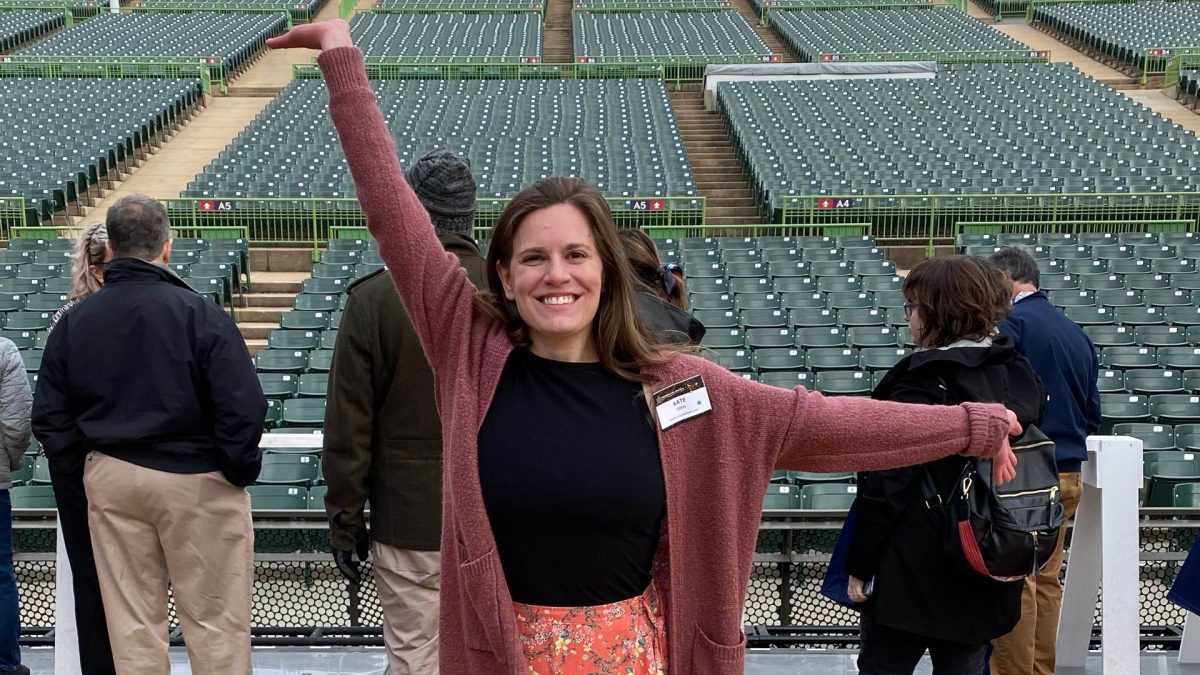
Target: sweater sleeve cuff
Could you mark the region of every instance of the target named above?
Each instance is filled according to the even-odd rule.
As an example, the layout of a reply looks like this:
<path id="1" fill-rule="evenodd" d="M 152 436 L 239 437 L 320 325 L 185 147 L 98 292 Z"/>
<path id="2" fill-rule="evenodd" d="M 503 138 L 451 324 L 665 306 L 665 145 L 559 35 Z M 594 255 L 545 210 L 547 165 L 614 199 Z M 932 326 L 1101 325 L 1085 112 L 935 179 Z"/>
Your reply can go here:
<path id="1" fill-rule="evenodd" d="M 346 46 L 322 52 L 318 58 L 318 65 L 322 72 L 331 95 L 339 94 L 370 87 L 366 72 L 362 53 L 356 46 Z"/>
<path id="2" fill-rule="evenodd" d="M 969 456 L 986 457 L 992 457 L 999 451 L 1003 439 L 1008 435 L 1009 427 L 1007 412 L 1004 406 L 999 404 L 965 403 L 961 406 L 966 410 L 970 435 L 969 445 L 964 453 Z"/>

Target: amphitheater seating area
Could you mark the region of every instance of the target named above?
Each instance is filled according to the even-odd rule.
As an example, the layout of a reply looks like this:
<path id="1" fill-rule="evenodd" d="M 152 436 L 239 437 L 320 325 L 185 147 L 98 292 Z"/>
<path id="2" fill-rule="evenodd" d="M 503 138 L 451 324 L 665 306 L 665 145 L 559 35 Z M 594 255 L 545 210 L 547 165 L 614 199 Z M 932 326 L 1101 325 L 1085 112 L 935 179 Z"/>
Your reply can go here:
<path id="1" fill-rule="evenodd" d="M 500 62 L 519 62 L 530 57 L 540 58 L 542 51 L 541 15 L 527 11 L 506 13 L 494 12 L 364 13 L 353 18 L 351 28 L 356 43 L 368 58 L 401 60 L 413 58 L 436 59 L 441 62 L 475 61 Z"/>
<path id="2" fill-rule="evenodd" d="M 1180 192 L 1195 190 L 1200 181 L 1200 145 L 1195 136 L 1064 64 L 944 66 L 934 78 L 886 80 L 828 80 L 720 83 L 719 101 L 765 211 L 776 211 L 788 197 L 807 195 L 867 195 Z"/>
<path id="3" fill-rule="evenodd" d="M 282 13 L 259 13 L 207 12 L 172 13 L 145 12 L 129 14 L 101 14 L 23 50 L 22 54 L 45 56 L 98 57 L 183 57 L 218 59 L 228 72 L 235 71 L 265 47 L 266 38 L 286 32 L 289 19 Z"/>
<path id="4" fill-rule="evenodd" d="M 508 11 L 533 9 L 541 12 L 544 8 L 543 0 L 378 0 L 375 4 L 376 10 L 410 12 L 425 9 L 435 9 L 439 11 L 461 9 L 465 11 L 477 11 L 481 9 Z"/>
<path id="5" fill-rule="evenodd" d="M 835 11 L 776 11 L 771 14 L 772 24 L 783 39 L 802 58 L 809 61 L 822 61 L 822 55 L 844 55 L 860 53 L 945 53 L 999 50 L 1029 50 L 1026 46 L 954 9 L 912 8 L 898 9 L 866 9 Z"/>
<path id="6" fill-rule="evenodd" d="M 610 196 L 695 196 L 697 191 L 662 79 L 600 79 L 596 80 L 374 80 L 374 86 L 395 137 L 400 161 L 405 164 L 433 149 L 446 146 L 471 158 L 480 197 L 508 198 L 533 180 L 552 175 L 579 175 Z M 182 197 L 353 197 L 352 182 L 326 110 L 328 96 L 321 80 L 293 81 L 240 136 L 191 184 Z"/>
<path id="7" fill-rule="evenodd" d="M 203 99 L 198 80 L 155 78 L 140 79 L 58 78 L 0 78 L 0 99 L 7 102 L 0 115 L 0 197 L 20 197 L 43 218 L 98 196 L 98 184 L 113 180 L 113 173 L 131 163 L 134 155 L 159 142 L 169 128 L 181 119 Z"/>
<path id="8" fill-rule="evenodd" d="M 1033 21 L 1041 22 L 1107 57 L 1141 67 L 1146 50 L 1152 48 L 1191 47 L 1200 46 L 1200 2 L 1159 2 L 1152 0 L 1143 0 L 1138 2 L 1109 4 L 1070 4 L 1034 6 Z"/>
<path id="9" fill-rule="evenodd" d="M 62 11 L 46 10 L 12 10 L 8 11 L 0 9 L 0 53 L 9 53 L 30 40 L 38 38 L 50 31 L 64 25 L 66 17 Z"/>
<path id="10" fill-rule="evenodd" d="M 572 20 L 575 59 L 586 58 L 605 59 L 619 62 L 621 58 L 664 57 L 706 57 L 728 55 L 768 57 L 771 51 L 746 20 L 735 10 L 712 11 L 574 12 Z"/>

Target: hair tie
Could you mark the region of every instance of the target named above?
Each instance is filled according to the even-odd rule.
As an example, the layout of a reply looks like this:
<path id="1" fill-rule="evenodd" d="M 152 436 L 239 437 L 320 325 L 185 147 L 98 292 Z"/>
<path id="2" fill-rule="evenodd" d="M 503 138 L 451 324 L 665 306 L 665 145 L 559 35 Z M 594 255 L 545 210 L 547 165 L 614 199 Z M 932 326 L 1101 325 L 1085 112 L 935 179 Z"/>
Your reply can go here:
<path id="1" fill-rule="evenodd" d="M 674 294 L 678 283 L 678 281 L 674 274 L 671 266 L 665 264 L 659 266 L 658 271 L 659 276 L 667 296 L 671 298 Z"/>

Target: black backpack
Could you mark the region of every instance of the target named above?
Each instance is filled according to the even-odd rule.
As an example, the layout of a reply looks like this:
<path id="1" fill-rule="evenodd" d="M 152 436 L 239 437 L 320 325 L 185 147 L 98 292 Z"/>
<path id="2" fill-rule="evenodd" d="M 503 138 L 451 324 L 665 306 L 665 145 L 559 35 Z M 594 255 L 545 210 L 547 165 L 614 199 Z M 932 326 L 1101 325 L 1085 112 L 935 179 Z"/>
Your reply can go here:
<path id="1" fill-rule="evenodd" d="M 1064 519 L 1064 510 L 1058 499 L 1059 483 L 1054 443 L 1035 426 L 1031 425 L 1011 446 L 1018 459 L 1015 479 L 998 488 L 993 484 L 991 459 L 969 458 L 950 494 L 945 500 L 938 492 L 928 471 L 923 471 L 922 488 L 927 508 L 943 509 L 948 526 L 947 541 L 951 554 L 977 573 L 997 581 L 1006 582 L 1019 581 L 1041 569 L 1052 556 Z"/>

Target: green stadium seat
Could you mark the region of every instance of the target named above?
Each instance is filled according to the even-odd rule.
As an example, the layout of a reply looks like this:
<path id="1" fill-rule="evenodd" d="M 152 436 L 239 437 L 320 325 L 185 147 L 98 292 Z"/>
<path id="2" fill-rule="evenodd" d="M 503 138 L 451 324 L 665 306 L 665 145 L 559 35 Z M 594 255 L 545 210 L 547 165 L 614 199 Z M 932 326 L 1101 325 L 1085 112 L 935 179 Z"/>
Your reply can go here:
<path id="1" fill-rule="evenodd" d="M 1126 326 L 1104 325 L 1089 325 L 1082 328 L 1096 348 L 1102 348 L 1118 346 L 1138 346 L 1135 329 Z"/>
<path id="2" fill-rule="evenodd" d="M 1054 291 L 1050 296 L 1052 303 L 1059 308 L 1074 307 L 1089 307 L 1097 305 L 1097 301 L 1096 292 L 1087 290 Z"/>
<path id="3" fill-rule="evenodd" d="M 325 398 L 328 385 L 328 373 L 308 373 L 300 376 L 297 391 L 297 396 L 307 398 Z"/>
<path id="4" fill-rule="evenodd" d="M 43 331 L 49 329 L 54 311 L 14 311 L 3 314 L 5 330 L 14 331 Z"/>
<path id="5" fill-rule="evenodd" d="M 1166 323 L 1166 317 L 1164 313 L 1164 308 L 1156 307 L 1132 306 L 1114 307 L 1113 312 L 1114 321 L 1120 325 L 1135 326 L 1162 324 Z M 1166 308 L 1170 309 L 1180 309 L 1178 308 Z"/>
<path id="6" fill-rule="evenodd" d="M 770 483 L 794 485 L 802 487 L 810 485 L 842 485 L 853 484 L 856 479 L 856 474 L 852 472 L 824 473 L 819 473 L 796 471 L 773 471 Z"/>
<path id="7" fill-rule="evenodd" d="M 845 331 L 839 327 L 803 327 L 796 330 L 796 345 L 804 349 L 824 347 L 846 347 Z"/>
<path id="8" fill-rule="evenodd" d="M 795 347 L 795 338 L 791 328 L 755 328 L 745 331 L 745 346 L 753 349 L 777 347 Z"/>
<path id="9" fill-rule="evenodd" d="M 48 485 L 27 485 L 12 488 L 10 492 L 11 505 L 14 510 L 21 509 L 56 509 L 56 503 L 53 488 Z"/>
<path id="10" fill-rule="evenodd" d="M 34 470 L 33 462 L 26 457 L 20 469 L 12 470 L 10 478 L 13 486 L 19 486 L 31 483 Z"/>
<path id="11" fill-rule="evenodd" d="M 322 295 L 306 294 L 300 294 L 295 297 L 293 304 L 293 310 L 317 312 L 331 312 L 339 309 L 340 301 L 338 296 L 333 294 Z"/>
<path id="12" fill-rule="evenodd" d="M 864 371 L 843 371 L 832 370 L 815 373 L 814 389 L 822 394 L 831 395 L 841 395 L 866 396 L 870 394 L 873 384 L 870 374 Z"/>
<path id="13" fill-rule="evenodd" d="M 872 307 L 870 308 L 860 308 L 838 309 L 837 323 L 851 331 L 856 327 L 882 327 L 886 322 L 886 315 L 884 311 Z"/>
<path id="14" fill-rule="evenodd" d="M 692 314 L 696 319 L 708 329 L 727 329 L 738 328 L 741 324 L 739 320 L 739 313 L 732 310 L 710 309 L 693 309 Z"/>
<path id="15" fill-rule="evenodd" d="M 1157 507 L 1171 507 L 1174 503 L 1174 490 L 1177 485 L 1188 483 L 1200 483 L 1200 454 L 1188 452 L 1173 452 L 1171 453 L 1157 453 L 1145 457 L 1143 463 L 1143 474 L 1146 480 L 1143 501 L 1146 506 Z"/>
<path id="16" fill-rule="evenodd" d="M 1157 424 L 1168 425 L 1175 425 L 1200 423 L 1200 396 L 1189 394 L 1160 394 L 1149 397 L 1149 412 Z"/>
<path id="17" fill-rule="evenodd" d="M 781 306 L 781 299 L 776 293 L 759 293 L 740 293 L 734 295 L 734 307 L 739 310 L 760 309 L 779 309 Z"/>
<path id="18" fill-rule="evenodd" d="M 322 331 L 330 328 L 331 316 L 332 312 L 316 311 L 292 310 L 281 315 L 280 324 L 281 329 L 308 331 Z"/>
<path id="19" fill-rule="evenodd" d="M 764 495 L 763 510 L 774 510 L 797 509 L 801 508 L 800 489 L 795 486 L 785 485 L 769 485 L 767 493 Z"/>
<path id="20" fill-rule="evenodd" d="M 814 308 L 794 308 L 789 311 L 789 321 L 790 325 L 801 330 L 809 328 L 819 328 L 832 327 L 837 325 L 838 314 L 834 309 Z"/>
<path id="21" fill-rule="evenodd" d="M 309 500 L 308 489 L 301 486 L 277 485 L 254 485 L 247 488 L 253 510 L 282 510 L 309 509 Z"/>
<path id="22" fill-rule="evenodd" d="M 1185 424 L 1174 427 L 1176 446 L 1179 450 L 1188 451 L 1196 451 L 1200 450 L 1200 424 Z"/>
<path id="23" fill-rule="evenodd" d="M 753 350 L 752 363 L 754 369 L 761 374 L 776 371 L 798 371 L 804 369 L 805 361 L 805 355 L 800 349 L 793 348 L 770 348 Z"/>
<path id="24" fill-rule="evenodd" d="M 1165 322 L 1177 326 L 1200 326 L 1200 306 L 1188 306 L 1186 307 L 1167 307 L 1162 310 Z"/>
<path id="25" fill-rule="evenodd" d="M 1101 410 L 1102 418 L 1101 433 L 1109 436 L 1114 425 L 1124 423 L 1151 423 L 1151 416 L 1149 400 L 1146 396 L 1116 393 L 1101 393 Z M 1168 421 L 1159 423 L 1170 424 Z"/>
<path id="26" fill-rule="evenodd" d="M 1143 441 L 1143 451 L 1164 451 L 1176 449 L 1176 441 L 1173 427 L 1166 425 L 1135 423 L 1133 424 L 1115 424 L 1111 430 L 1113 435 L 1131 436 Z"/>
<path id="27" fill-rule="evenodd" d="M 1142 292 L 1124 289 L 1112 289 L 1105 290 L 1095 291 L 1095 303 L 1101 306 L 1117 308 L 1117 307 L 1142 306 Z"/>
<path id="28" fill-rule="evenodd" d="M 1174 489 L 1173 500 L 1173 506 L 1176 508 L 1193 508 L 1200 507 L 1200 482 L 1195 483 L 1187 483 L 1177 484 Z"/>
<path id="29" fill-rule="evenodd" d="M 801 386 L 811 390 L 813 382 L 813 377 L 812 373 L 801 371 L 770 371 L 760 373 L 760 383 L 772 386 L 791 389 L 797 386 Z"/>
<path id="30" fill-rule="evenodd" d="M 701 341 L 702 346 L 716 349 L 737 348 L 742 348 L 746 346 L 746 332 L 738 328 L 726 329 L 708 330 Z"/>
<path id="31" fill-rule="evenodd" d="M 276 350 L 268 349 L 259 352 L 255 358 L 256 369 L 261 373 L 289 373 L 298 375 L 309 367 L 308 353 L 301 350 Z"/>
<path id="32" fill-rule="evenodd" d="M 282 422 L 287 425 L 305 427 L 323 426 L 324 422 L 325 406 L 325 398 L 298 398 L 284 401 L 283 406 Z"/>
<path id="33" fill-rule="evenodd" d="M 1168 370 L 1153 368 L 1128 370 L 1125 375 L 1125 383 L 1126 389 L 1135 394 L 1152 395 L 1172 393 L 1180 393 L 1184 392 L 1182 372 L 1178 370 Z"/>
<path id="34" fill-rule="evenodd" d="M 1186 331 L 1183 327 L 1162 325 L 1138 326 L 1135 331 L 1135 339 L 1140 346 L 1158 348 L 1161 356 L 1161 349 L 1167 347 L 1175 347 L 1187 345 Z"/>
<path id="35" fill-rule="evenodd" d="M 795 292 L 793 293 L 784 293 L 781 299 L 781 307 L 785 309 L 790 309 L 819 310 L 826 309 L 826 304 L 825 295 L 821 293 Z"/>
<path id="36" fill-rule="evenodd" d="M 267 398 L 282 399 L 293 398 L 296 394 L 298 378 L 295 374 L 269 372 L 259 372 L 258 376 L 259 382 L 264 394 Z"/>
<path id="37" fill-rule="evenodd" d="M 274 329 L 268 336 L 268 348 L 275 350 L 312 350 L 320 347 L 320 333 L 316 331 L 310 331 L 279 329 Z"/>
<path id="38" fill-rule="evenodd" d="M 1092 306 L 1068 306 L 1063 310 L 1067 317 L 1084 327 L 1095 325 L 1110 325 L 1114 323 L 1114 318 L 1112 310 L 1104 307 Z"/>
<path id="39" fill-rule="evenodd" d="M 912 350 L 906 348 L 886 347 L 868 347 L 860 350 L 860 368 L 874 372 L 885 372 L 912 353 Z"/>
<path id="40" fill-rule="evenodd" d="M 1200 369 L 1200 347 L 1179 346 L 1181 347 L 1157 347 L 1157 359 L 1160 366 L 1164 368 L 1170 368 L 1179 370 Z"/>
<path id="41" fill-rule="evenodd" d="M 318 460 L 315 456 L 307 454 L 265 454 L 262 460 L 262 469 L 256 483 L 262 485 L 290 485 L 307 487 L 314 483 L 318 474 Z M 285 401 L 285 410 L 288 405 Z"/>
<path id="42" fill-rule="evenodd" d="M 322 373 L 328 373 L 331 367 L 333 351 L 326 349 L 320 349 L 309 352 L 307 369 L 309 372 Z"/>
<path id="43" fill-rule="evenodd" d="M 1101 350 L 1100 361 L 1106 368 L 1121 369 L 1127 370 L 1141 368 L 1155 368 L 1159 366 L 1156 354 L 1156 349 L 1148 347 L 1121 347 L 1106 347 Z"/>
<path id="44" fill-rule="evenodd" d="M 801 508 L 813 510 L 848 510 L 855 499 L 857 489 L 855 485 L 815 484 L 801 487 Z"/>
<path id="45" fill-rule="evenodd" d="M 848 345 L 855 348 L 878 347 L 895 347 L 899 345 L 899 339 L 896 330 L 891 327 L 886 327 L 856 325 L 846 329 L 846 340 Z M 839 314 L 839 319 L 844 315 Z"/>
<path id="46" fill-rule="evenodd" d="M 806 369 L 815 372 L 824 371 L 853 370 L 859 367 L 860 355 L 858 349 L 842 348 L 812 348 L 805 351 Z"/>
<path id="47" fill-rule="evenodd" d="M 733 310 L 735 306 L 732 294 L 716 293 L 710 293 L 706 294 L 689 294 L 689 305 L 694 310 L 708 309 L 715 310 Z"/>

